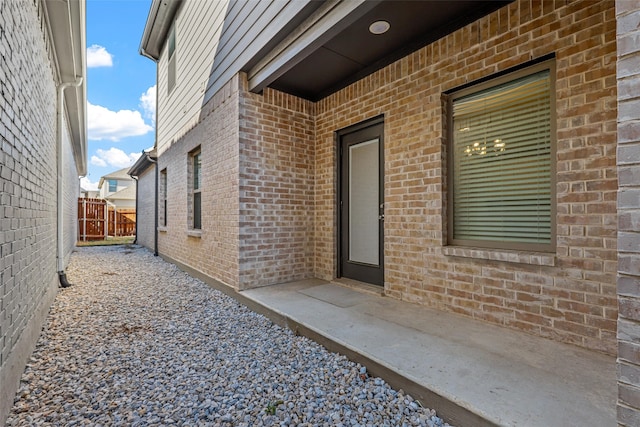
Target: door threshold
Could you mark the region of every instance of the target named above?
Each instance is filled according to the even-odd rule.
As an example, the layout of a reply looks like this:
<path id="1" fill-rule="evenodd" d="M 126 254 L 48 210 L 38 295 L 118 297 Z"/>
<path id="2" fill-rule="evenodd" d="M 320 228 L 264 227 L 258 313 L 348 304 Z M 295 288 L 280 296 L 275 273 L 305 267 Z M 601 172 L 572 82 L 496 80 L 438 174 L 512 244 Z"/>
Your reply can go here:
<path id="1" fill-rule="evenodd" d="M 385 291 L 384 286 L 376 285 L 352 279 L 342 277 L 333 279 L 330 283 L 336 284 L 342 286 L 367 293 L 378 296 L 385 296 Z"/>

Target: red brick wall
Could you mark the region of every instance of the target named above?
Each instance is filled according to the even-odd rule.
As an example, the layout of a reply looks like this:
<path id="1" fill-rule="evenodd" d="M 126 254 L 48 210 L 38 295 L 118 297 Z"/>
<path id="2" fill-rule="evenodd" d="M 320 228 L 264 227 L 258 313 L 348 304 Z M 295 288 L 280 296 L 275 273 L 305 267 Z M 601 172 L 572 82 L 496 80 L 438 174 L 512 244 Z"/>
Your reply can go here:
<path id="1" fill-rule="evenodd" d="M 240 108 L 240 289 L 261 286 L 313 277 L 314 169 L 315 169 L 313 104 L 295 97 L 268 89 L 260 96 L 247 91 L 246 78 L 242 78 Z"/>
<path id="2" fill-rule="evenodd" d="M 334 131 L 378 115 L 385 115 L 385 288 L 388 295 L 610 353 L 615 353 L 617 305 L 616 296 L 616 23 L 613 2 L 571 1 L 534 3 L 520 0 L 467 26 L 316 103 L 316 207 L 315 276 L 330 280 L 335 274 L 335 225 L 336 159 Z M 442 99 L 443 92 L 549 54 L 555 54 L 556 71 L 557 161 L 557 249 L 554 257 L 504 251 L 470 251 L 446 249 L 446 162 Z"/>

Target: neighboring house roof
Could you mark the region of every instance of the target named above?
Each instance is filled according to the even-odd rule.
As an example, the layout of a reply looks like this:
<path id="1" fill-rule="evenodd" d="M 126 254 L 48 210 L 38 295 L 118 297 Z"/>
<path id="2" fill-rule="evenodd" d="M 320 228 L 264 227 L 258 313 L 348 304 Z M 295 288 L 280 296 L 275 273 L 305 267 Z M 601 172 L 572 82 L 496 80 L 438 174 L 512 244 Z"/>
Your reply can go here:
<path id="1" fill-rule="evenodd" d="M 107 200 L 135 200 L 136 196 L 136 191 L 135 186 L 131 185 L 104 198 Z"/>
<path id="2" fill-rule="evenodd" d="M 156 150 L 152 147 L 151 149 L 145 150 L 132 167 L 127 172 L 131 177 L 135 177 L 139 176 L 148 169 L 151 165 L 155 163 L 157 158 Z"/>
<path id="3" fill-rule="evenodd" d="M 128 173 L 129 168 L 124 168 L 119 170 L 118 170 L 108 174 L 101 177 L 98 184 L 98 186 L 99 190 L 102 186 L 105 180 L 115 179 L 118 180 L 132 180 L 132 178 L 128 175 L 127 171 Z"/>

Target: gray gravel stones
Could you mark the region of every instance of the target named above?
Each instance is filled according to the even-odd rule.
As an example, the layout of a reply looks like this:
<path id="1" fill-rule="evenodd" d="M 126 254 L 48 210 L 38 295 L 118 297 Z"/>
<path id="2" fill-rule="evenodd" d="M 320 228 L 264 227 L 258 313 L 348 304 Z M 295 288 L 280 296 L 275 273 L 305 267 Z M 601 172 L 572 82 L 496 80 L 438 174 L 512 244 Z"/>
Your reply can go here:
<path id="1" fill-rule="evenodd" d="M 92 426 L 102 425 L 279 426 L 447 426 L 434 412 L 401 391 L 392 390 L 382 379 L 369 376 L 363 367 L 279 326 L 137 246 L 78 248 L 66 273 L 74 286 L 60 291 L 52 307 L 45 327 L 22 378 L 7 426 L 37 425 Z"/>

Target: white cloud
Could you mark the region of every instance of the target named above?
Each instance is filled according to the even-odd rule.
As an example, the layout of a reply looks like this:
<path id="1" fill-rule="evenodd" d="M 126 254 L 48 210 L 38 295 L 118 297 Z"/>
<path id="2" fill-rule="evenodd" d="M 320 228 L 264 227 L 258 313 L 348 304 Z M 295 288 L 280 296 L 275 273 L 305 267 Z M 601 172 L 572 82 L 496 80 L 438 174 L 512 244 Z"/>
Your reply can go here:
<path id="1" fill-rule="evenodd" d="M 155 124 L 156 116 L 156 84 L 150 88 L 140 96 L 140 105 L 142 108 L 145 116 L 151 120 L 153 124 Z"/>
<path id="2" fill-rule="evenodd" d="M 81 186 L 84 190 L 93 191 L 97 191 L 98 189 L 98 184 L 97 182 L 93 182 L 87 177 L 82 177 L 80 183 L 81 181 Z"/>
<path id="3" fill-rule="evenodd" d="M 112 55 L 107 51 L 105 47 L 95 44 L 87 48 L 87 55 L 86 59 L 88 68 L 97 67 L 113 67 Z"/>
<path id="4" fill-rule="evenodd" d="M 93 165 L 100 167 L 106 167 L 107 165 L 105 161 L 101 158 L 97 156 L 93 155 L 95 156 L 91 156 L 90 163 Z"/>
<path id="5" fill-rule="evenodd" d="M 145 123 L 139 111 L 127 110 L 112 111 L 104 107 L 98 105 L 94 105 L 88 102 L 87 107 L 88 134 L 90 140 L 105 140 L 118 141 L 123 138 L 135 136 L 141 136 L 153 131 L 152 127 Z"/>
<path id="6" fill-rule="evenodd" d="M 109 166 L 120 168 L 124 168 L 132 165 L 140 157 L 141 153 L 132 153 L 128 154 L 117 148 L 113 147 L 108 150 L 104 150 L 100 149 L 96 150 L 97 156 L 92 156 L 91 162 L 94 164 L 94 157 L 96 162 L 99 161 Z"/>

